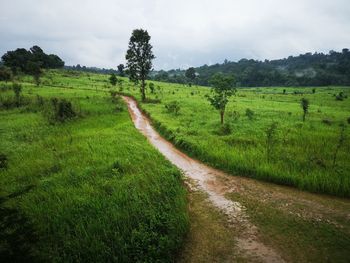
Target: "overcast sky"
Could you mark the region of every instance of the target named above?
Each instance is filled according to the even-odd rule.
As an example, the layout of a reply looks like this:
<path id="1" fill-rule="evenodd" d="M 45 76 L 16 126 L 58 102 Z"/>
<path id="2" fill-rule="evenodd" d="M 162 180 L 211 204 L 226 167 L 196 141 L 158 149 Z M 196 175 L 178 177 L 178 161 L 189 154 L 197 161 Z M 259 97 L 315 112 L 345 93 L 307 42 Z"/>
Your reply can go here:
<path id="1" fill-rule="evenodd" d="M 350 0 L 182 0 L 16 0 L 0 0 L 0 54 L 19 47 L 29 48 L 34 45 L 39 45 L 45 52 L 57 54 L 69 65 L 77 64 L 102 67 L 116 67 L 119 63 L 123 63 L 131 31 L 136 28 L 148 29 L 156 58 L 154 64 L 155 69 L 185 68 L 192 66 L 222 62 L 225 58 L 234 61 L 244 58 L 263 59 L 274 59 L 307 52 L 327 52 L 332 49 L 337 50 L 350 46 Z"/>

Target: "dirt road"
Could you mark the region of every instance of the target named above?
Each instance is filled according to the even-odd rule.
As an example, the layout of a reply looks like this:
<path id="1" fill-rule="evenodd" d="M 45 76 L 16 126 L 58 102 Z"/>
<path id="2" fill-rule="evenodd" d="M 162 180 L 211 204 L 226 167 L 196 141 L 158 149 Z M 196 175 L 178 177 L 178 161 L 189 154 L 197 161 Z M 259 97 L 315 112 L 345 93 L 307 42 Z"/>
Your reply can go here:
<path id="1" fill-rule="evenodd" d="M 287 206 L 291 213 L 295 213 L 306 218 L 310 217 L 329 220 L 327 215 L 334 217 L 334 213 L 340 217 L 349 219 L 350 217 L 346 210 L 350 207 L 348 201 L 335 199 L 331 197 L 321 196 L 306 193 L 290 188 L 256 181 L 251 179 L 228 175 L 191 158 L 180 151 L 158 134 L 151 125 L 150 121 L 139 109 L 135 100 L 129 97 L 122 97 L 127 104 L 130 114 L 135 126 L 143 135 L 147 137 L 150 143 L 156 148 L 172 163 L 180 169 L 189 180 L 189 187 L 194 190 L 202 191 L 206 194 L 212 205 L 219 209 L 223 213 L 228 226 L 235 229 L 235 250 L 244 258 L 248 261 L 269 262 L 284 262 L 290 260 L 279 252 L 282 250 L 275 249 L 271 243 L 267 245 L 260 236 L 258 227 L 252 223 L 244 206 L 239 202 L 233 199 L 231 194 L 238 193 L 242 193 L 265 203 L 275 203 L 283 209 Z M 304 209 L 300 210 L 291 208 L 287 205 L 296 203 L 302 205 Z"/>

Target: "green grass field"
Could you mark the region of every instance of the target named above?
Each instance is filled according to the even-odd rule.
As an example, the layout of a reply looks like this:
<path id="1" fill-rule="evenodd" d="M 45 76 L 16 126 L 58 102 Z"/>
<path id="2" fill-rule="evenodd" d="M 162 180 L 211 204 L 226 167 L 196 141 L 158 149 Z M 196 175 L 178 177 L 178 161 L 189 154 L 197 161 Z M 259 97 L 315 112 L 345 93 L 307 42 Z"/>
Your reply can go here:
<path id="1" fill-rule="evenodd" d="M 210 93 L 210 88 L 204 87 L 190 87 L 182 85 L 157 82 L 153 82 L 155 86 L 154 93 L 147 89 L 147 97 L 154 100 L 160 100 L 160 103 L 140 103 L 141 107 L 147 112 L 156 127 L 163 135 L 189 154 L 213 166 L 235 175 L 247 176 L 280 184 L 293 186 L 308 191 L 346 197 L 350 197 L 350 131 L 349 123 L 350 113 L 350 87 L 282 88 L 239 88 L 235 96 L 231 98 L 226 111 L 225 124 L 230 127 L 223 132 L 220 126 L 219 113 L 211 107 L 205 96 Z M 106 75 L 52 71 L 42 81 L 47 85 L 68 88 L 78 87 L 97 91 L 102 90 L 109 90 L 111 86 Z M 129 82 L 126 78 L 122 78 L 124 83 L 111 88 L 117 91 L 132 95 L 140 101 L 139 87 Z M 300 104 L 301 98 L 307 98 L 310 102 L 310 108 L 305 122 L 301 121 L 303 113 Z M 178 114 L 169 113 L 164 106 L 176 100 L 181 108 Z M 266 132 L 274 122 L 276 126 L 272 142 L 268 144 Z M 335 99 L 341 91 L 346 98 L 341 101 Z M 247 108 L 254 112 L 250 119 L 246 114 Z M 340 144 L 342 129 L 340 124 L 344 124 L 343 140 Z M 267 155 L 267 144 L 270 149 L 271 154 Z"/>
<path id="2" fill-rule="evenodd" d="M 110 91 L 128 94 L 140 99 L 139 88 L 124 78 L 123 84 L 112 88 L 106 75 L 51 70 L 44 74 L 41 86 L 35 87 L 30 77 L 22 76 L 18 80 L 22 85 L 21 106 L 6 108 L 3 103 L 14 99 L 12 84 L 0 83 L 0 153 L 7 157 L 7 168 L 0 169 L 0 261 L 12 259 L 25 261 L 84 262 L 173 261 L 176 254 L 189 227 L 186 195 L 179 172 L 160 155 L 133 126 L 125 106 L 120 99 L 112 98 Z M 221 130 L 219 113 L 211 107 L 205 97 L 211 90 L 205 87 L 190 87 L 174 84 L 155 82 L 155 92 L 146 91 L 151 101 L 139 104 L 151 118 L 156 128 L 166 137 L 187 153 L 209 164 L 235 175 L 240 175 L 292 186 L 308 191 L 350 197 L 349 128 L 347 120 L 350 115 L 349 98 L 337 102 L 334 95 L 342 91 L 349 96 L 349 88 L 331 87 L 316 88 L 314 95 L 311 88 L 286 88 L 286 95 L 281 88 L 264 88 L 238 89 L 237 95 L 230 100 L 226 113 L 226 130 Z M 250 215 L 254 222 L 264 230 L 271 229 L 284 240 L 290 240 L 283 233 L 289 217 L 280 216 L 280 224 L 269 223 L 269 209 L 262 208 L 258 214 L 253 204 L 242 197 L 242 203 L 252 210 Z M 65 99 L 72 103 L 77 116 L 63 123 L 52 119 L 52 98 Z M 318 252 L 327 248 L 341 258 L 344 252 L 331 246 L 332 237 L 326 235 L 330 244 L 321 244 L 308 259 L 316 259 Z M 266 150 L 266 130 L 275 122 L 276 129 L 269 159 Z M 310 100 L 310 111 L 303 123 L 300 100 L 303 96 Z M 301 235 L 309 230 L 304 221 L 287 228 Z M 181 108 L 178 114 L 168 112 L 165 105 L 176 100 Z M 191 254 L 196 247 L 188 246 L 185 251 L 189 251 L 189 257 L 207 255 L 203 251 L 196 255 Z M 332 231 L 313 228 L 315 237 Z M 341 124 L 345 122 L 344 139 L 339 145 Z M 190 233 L 188 241 L 200 236 L 200 229 Z M 311 242 L 296 239 L 296 249 Z M 299 259 L 307 259 L 306 251 L 300 251 Z M 254 113 L 250 119 L 245 113 L 248 108 Z M 193 246 L 208 246 L 197 240 Z M 342 246 L 345 239 L 333 239 Z M 333 160 L 338 145 L 338 151 L 334 165 Z M 203 209 L 203 218 L 209 219 Z M 194 209 L 202 204 L 194 204 Z"/>
<path id="3" fill-rule="evenodd" d="M 303 190 L 346 197 L 350 196 L 350 131 L 349 123 L 350 113 L 350 97 L 338 102 L 334 97 L 341 92 L 349 97 L 350 91 L 349 87 L 316 87 L 314 95 L 311 88 L 240 88 L 228 104 L 225 117 L 226 126 L 224 130 L 220 127 L 220 120 L 219 113 L 210 106 L 205 96 L 210 93 L 210 89 L 205 87 L 189 87 L 175 84 L 157 83 L 154 95 L 148 91 L 148 97 L 152 99 L 160 99 L 162 103 L 144 103 L 140 105 L 149 115 L 160 132 L 189 154 L 213 166 L 235 175 L 247 176 L 280 184 L 293 186 Z M 305 122 L 301 121 L 303 113 L 300 104 L 301 98 L 307 98 L 310 102 L 310 108 Z M 169 113 L 164 106 L 176 100 L 181 108 L 178 114 Z M 274 122 L 276 126 L 271 143 L 267 143 L 267 131 Z M 139 93 L 137 89 L 131 87 L 123 90 L 139 99 Z M 247 108 L 253 112 L 252 117 L 246 116 Z M 342 123 L 344 128 L 343 137 L 341 141 Z M 271 148 L 268 156 L 267 146 Z M 282 90 L 286 89 L 286 95 Z"/>
<path id="4" fill-rule="evenodd" d="M 101 92 L 106 76 L 84 77 L 57 72 L 52 72 L 43 77 L 43 86 L 35 87 L 30 78 L 24 77 L 20 80 L 23 86 L 22 101 L 25 105 L 8 109 L 0 108 L 0 153 L 7 157 L 7 168 L 0 169 L 0 261 L 37 262 L 134 262 L 143 261 L 148 262 L 171 261 L 188 229 L 188 217 L 186 209 L 186 192 L 182 185 L 181 174 L 152 147 L 148 144 L 145 138 L 134 128 L 124 104 L 117 100 L 113 101 L 109 92 Z M 50 98 L 69 99 L 78 116 L 68 121 L 50 123 L 48 112 L 51 106 Z M 12 90 L 7 89 L 5 83 L 0 83 L 0 102 L 14 97 Z M 90 83 L 95 83 L 100 86 L 98 92 Z"/>

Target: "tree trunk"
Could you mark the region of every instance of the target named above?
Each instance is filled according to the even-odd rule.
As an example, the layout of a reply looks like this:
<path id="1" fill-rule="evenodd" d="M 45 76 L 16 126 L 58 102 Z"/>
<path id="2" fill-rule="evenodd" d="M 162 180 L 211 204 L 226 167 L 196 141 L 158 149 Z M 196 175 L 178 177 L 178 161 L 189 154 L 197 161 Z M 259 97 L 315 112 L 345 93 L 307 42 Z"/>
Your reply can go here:
<path id="1" fill-rule="evenodd" d="M 303 122 L 305 122 L 306 113 L 304 113 L 303 116 Z"/>
<path id="2" fill-rule="evenodd" d="M 221 125 L 223 125 L 224 121 L 224 111 L 220 111 Z"/>
<path id="3" fill-rule="evenodd" d="M 145 101 L 146 100 L 145 89 L 145 81 L 146 80 L 142 79 L 141 88 L 142 97 L 142 101 Z"/>

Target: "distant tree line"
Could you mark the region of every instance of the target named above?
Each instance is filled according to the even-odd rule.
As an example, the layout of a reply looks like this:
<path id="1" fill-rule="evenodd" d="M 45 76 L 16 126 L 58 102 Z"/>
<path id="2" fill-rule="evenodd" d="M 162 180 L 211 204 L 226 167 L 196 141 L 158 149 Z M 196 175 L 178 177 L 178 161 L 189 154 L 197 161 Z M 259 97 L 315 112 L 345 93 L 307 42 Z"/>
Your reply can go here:
<path id="1" fill-rule="evenodd" d="M 350 54 L 349 49 L 345 48 L 341 52 L 331 51 L 327 54 L 319 53 L 308 53 L 297 56 L 290 56 L 287 58 L 275 60 L 265 60 L 265 61 L 242 59 L 237 62 L 232 62 L 225 60 L 223 64 L 205 65 L 200 67 L 183 70 L 178 69 L 166 71 L 154 71 L 149 75 L 151 80 L 188 84 L 193 84 L 209 86 L 211 77 L 217 73 L 222 73 L 226 75 L 234 75 L 235 77 L 237 86 L 251 87 L 262 86 L 316 86 L 339 85 L 350 85 Z"/>
<path id="2" fill-rule="evenodd" d="M 66 66 L 63 68 L 70 70 L 78 71 L 83 72 L 95 73 L 102 74 L 113 74 L 111 73 L 117 74 L 118 72 L 117 70 L 110 68 L 110 69 L 94 67 L 80 66 L 82 65 L 78 64 L 76 65 L 70 66 Z"/>

